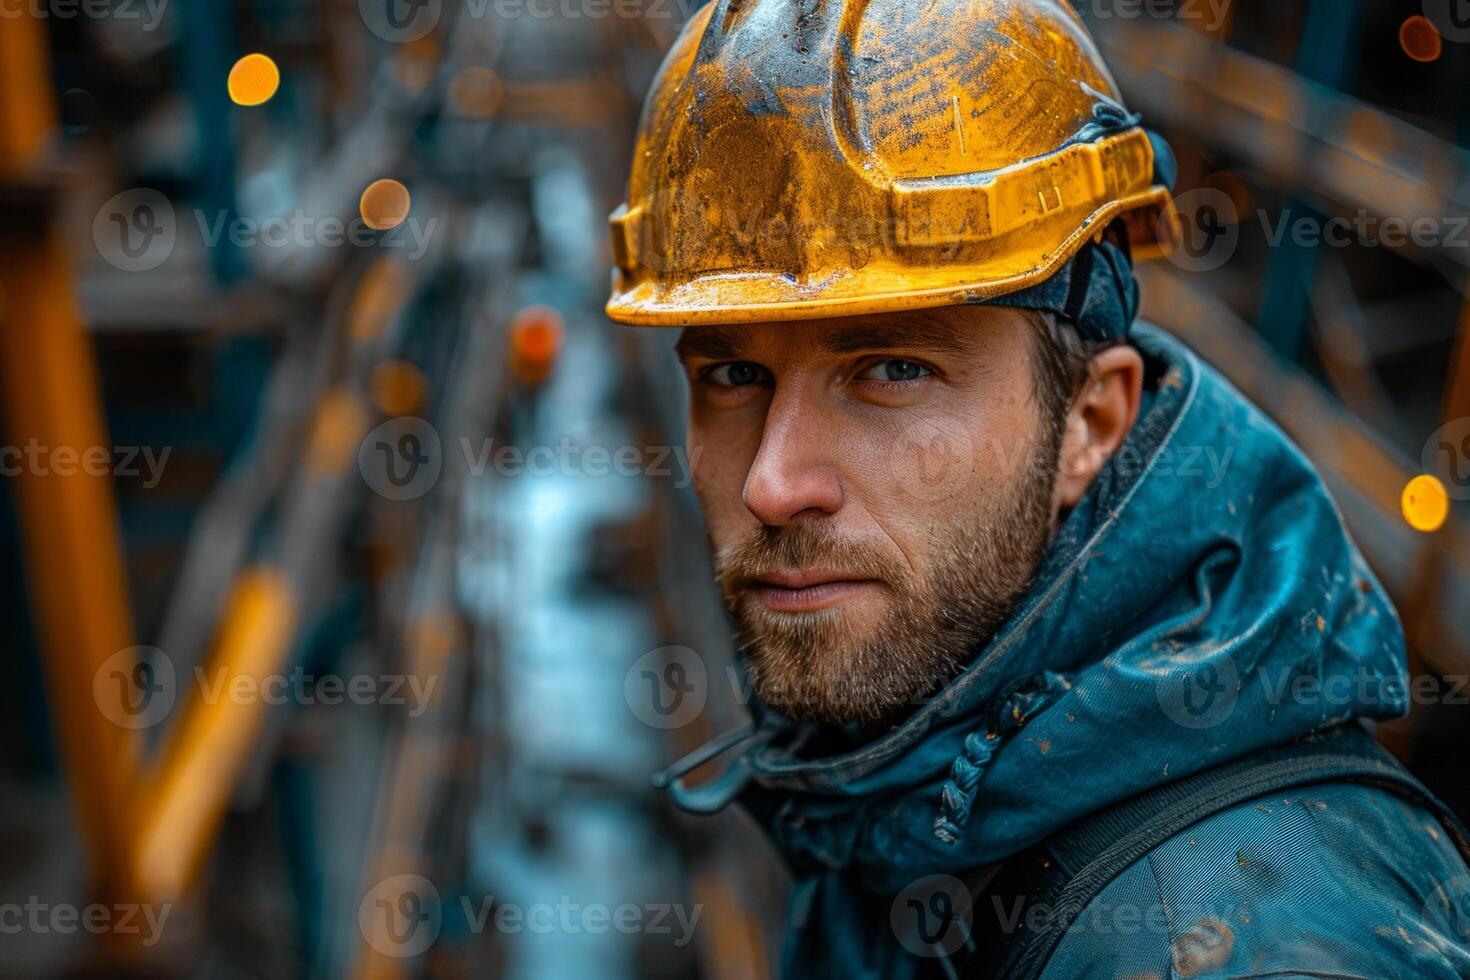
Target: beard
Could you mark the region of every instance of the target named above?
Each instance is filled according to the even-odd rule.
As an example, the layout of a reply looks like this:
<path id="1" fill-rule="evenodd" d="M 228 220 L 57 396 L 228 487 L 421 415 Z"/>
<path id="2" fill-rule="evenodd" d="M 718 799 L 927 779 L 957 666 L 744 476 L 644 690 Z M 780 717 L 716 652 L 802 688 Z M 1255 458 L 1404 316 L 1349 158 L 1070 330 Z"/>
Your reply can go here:
<path id="1" fill-rule="evenodd" d="M 1030 585 L 1053 532 L 1052 493 L 1057 473 L 1057 436 L 1034 449 L 1020 479 L 1011 484 L 1004 495 L 962 519 L 936 528 L 931 543 L 932 567 L 922 576 L 884 552 L 843 537 L 825 519 L 800 520 L 784 526 L 765 525 L 715 554 L 716 574 L 726 605 L 735 619 L 753 688 L 763 704 L 794 720 L 879 727 L 895 724 L 960 672 L 1003 626 Z M 851 578 L 878 580 L 890 593 L 889 609 L 874 629 L 855 628 L 840 606 L 795 613 L 773 612 L 754 594 L 761 577 L 774 571 L 817 567 L 839 569 Z"/>

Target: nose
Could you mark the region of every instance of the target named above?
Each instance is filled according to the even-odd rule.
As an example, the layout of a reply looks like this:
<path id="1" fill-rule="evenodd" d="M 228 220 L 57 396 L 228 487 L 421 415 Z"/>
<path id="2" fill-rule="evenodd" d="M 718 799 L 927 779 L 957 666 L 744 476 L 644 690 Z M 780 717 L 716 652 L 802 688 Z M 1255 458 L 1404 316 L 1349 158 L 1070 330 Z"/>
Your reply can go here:
<path id="1" fill-rule="evenodd" d="M 810 394 L 795 385 L 785 386 L 778 384 L 769 405 L 759 447 L 744 484 L 742 499 L 749 511 L 765 524 L 779 526 L 803 516 L 817 516 L 836 513 L 843 505 L 844 493 L 839 471 L 830 463 L 832 428 L 823 424 Z"/>

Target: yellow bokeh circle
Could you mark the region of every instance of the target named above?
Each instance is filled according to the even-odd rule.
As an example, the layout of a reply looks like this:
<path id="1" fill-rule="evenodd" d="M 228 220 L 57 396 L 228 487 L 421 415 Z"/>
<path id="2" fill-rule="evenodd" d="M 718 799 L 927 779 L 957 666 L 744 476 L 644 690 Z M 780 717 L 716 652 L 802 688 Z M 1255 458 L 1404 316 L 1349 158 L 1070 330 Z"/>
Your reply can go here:
<path id="1" fill-rule="evenodd" d="M 281 78 L 279 68 L 271 58 L 265 54 L 255 53 L 241 58 L 231 69 L 228 80 L 228 89 L 231 100 L 240 106 L 258 106 L 270 100 L 279 89 Z"/>
<path id="2" fill-rule="evenodd" d="M 386 230 L 396 227 L 407 217 L 411 204 L 411 199 L 408 189 L 399 181 L 385 178 L 375 181 L 366 188 L 360 199 L 360 211 L 363 221 L 374 230 Z"/>
<path id="3" fill-rule="evenodd" d="M 1428 474 L 1417 476 L 1406 485 L 1402 495 L 1402 508 L 1406 522 L 1416 530 L 1427 533 L 1437 531 L 1446 523 L 1449 515 L 1449 499 L 1446 489 L 1440 480 Z"/>

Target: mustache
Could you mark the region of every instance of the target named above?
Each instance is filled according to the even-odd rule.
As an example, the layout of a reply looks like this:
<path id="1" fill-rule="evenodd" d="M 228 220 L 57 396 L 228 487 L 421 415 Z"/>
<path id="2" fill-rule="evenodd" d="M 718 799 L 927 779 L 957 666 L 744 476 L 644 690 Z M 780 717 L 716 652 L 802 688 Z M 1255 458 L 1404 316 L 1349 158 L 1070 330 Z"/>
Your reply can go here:
<path id="1" fill-rule="evenodd" d="M 854 578 L 871 579 L 892 583 L 907 577 L 909 569 L 876 549 L 846 537 L 825 524 L 807 520 L 784 526 L 762 525 L 743 538 L 716 552 L 714 559 L 717 582 L 726 596 L 733 596 L 750 587 L 757 581 L 776 572 L 818 567 L 840 571 Z"/>

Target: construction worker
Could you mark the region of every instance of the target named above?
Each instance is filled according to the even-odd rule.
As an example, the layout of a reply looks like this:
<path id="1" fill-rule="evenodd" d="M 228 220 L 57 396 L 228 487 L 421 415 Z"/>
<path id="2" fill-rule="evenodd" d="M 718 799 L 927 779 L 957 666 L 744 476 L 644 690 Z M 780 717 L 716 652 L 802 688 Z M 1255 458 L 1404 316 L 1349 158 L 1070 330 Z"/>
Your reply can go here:
<path id="1" fill-rule="evenodd" d="M 752 726 L 684 760 L 659 777 L 686 809 L 710 813 L 737 799 L 765 827 L 795 882 L 783 972 L 790 977 L 1470 976 L 1470 875 L 1461 825 L 1367 736 L 1363 723 L 1407 710 L 1405 642 L 1393 607 L 1346 533 L 1319 476 L 1277 428 L 1180 343 L 1140 323 L 1133 262 L 1170 244 L 1168 149 L 1129 112 L 1079 17 L 1060 0 L 715 0 L 692 17 L 655 78 L 640 125 L 626 204 L 610 219 L 616 267 L 608 315 L 623 324 L 684 327 L 676 347 L 690 386 L 688 442 L 716 566 L 754 692 Z M 718 775 L 691 787 L 683 774 L 723 755 Z"/>

